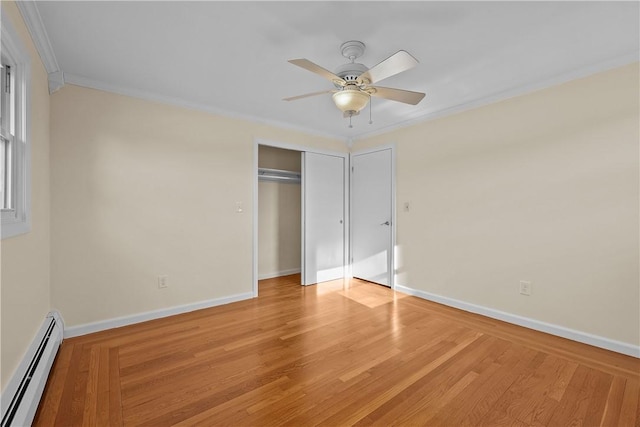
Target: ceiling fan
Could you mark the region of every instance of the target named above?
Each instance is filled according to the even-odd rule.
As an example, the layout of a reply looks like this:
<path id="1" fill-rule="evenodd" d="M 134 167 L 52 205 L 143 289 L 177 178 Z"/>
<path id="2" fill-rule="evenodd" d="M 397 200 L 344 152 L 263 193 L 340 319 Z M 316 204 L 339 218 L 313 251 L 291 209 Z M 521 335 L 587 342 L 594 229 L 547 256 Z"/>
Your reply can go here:
<path id="1" fill-rule="evenodd" d="M 354 61 L 364 53 L 365 47 L 364 43 L 355 40 L 343 43 L 340 48 L 342 55 L 351 61 L 339 67 L 334 73 L 306 59 L 293 59 L 288 62 L 315 73 L 335 84 L 335 89 L 322 91 L 286 98 L 285 101 L 291 101 L 322 94 L 333 93 L 333 100 L 336 106 L 342 111 L 345 118 L 357 115 L 369 102 L 371 96 L 395 101 L 413 105 L 417 105 L 424 97 L 424 93 L 371 85 L 382 80 L 412 68 L 418 64 L 417 60 L 406 51 L 401 50 L 369 69 L 364 65 Z"/>

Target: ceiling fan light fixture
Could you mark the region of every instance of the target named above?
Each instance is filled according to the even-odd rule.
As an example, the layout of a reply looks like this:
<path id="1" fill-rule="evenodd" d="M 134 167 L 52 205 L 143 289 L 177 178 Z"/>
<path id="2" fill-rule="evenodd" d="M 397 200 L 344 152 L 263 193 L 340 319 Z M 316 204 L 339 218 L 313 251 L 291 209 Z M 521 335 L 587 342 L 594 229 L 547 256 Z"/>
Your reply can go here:
<path id="1" fill-rule="evenodd" d="M 361 111 L 368 103 L 370 99 L 370 95 L 369 94 L 358 89 L 352 89 L 346 88 L 333 94 L 333 100 L 338 109 L 339 109 L 344 113 L 353 112 L 354 114 Z"/>

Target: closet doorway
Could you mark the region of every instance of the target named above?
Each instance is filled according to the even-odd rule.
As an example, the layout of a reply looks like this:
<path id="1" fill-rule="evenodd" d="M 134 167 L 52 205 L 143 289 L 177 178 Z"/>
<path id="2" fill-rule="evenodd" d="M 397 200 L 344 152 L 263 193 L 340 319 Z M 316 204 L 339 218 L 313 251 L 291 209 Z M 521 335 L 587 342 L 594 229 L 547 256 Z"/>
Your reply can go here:
<path id="1" fill-rule="evenodd" d="M 258 280 L 299 273 L 301 272 L 301 205 L 301 180 L 302 152 L 264 145 L 259 145 L 258 150 Z"/>
<path id="2" fill-rule="evenodd" d="M 253 293 L 258 296 L 258 280 L 301 273 L 301 285 L 310 285 L 324 281 L 344 278 L 347 271 L 348 259 L 348 154 L 322 150 L 289 144 L 254 140 L 254 160 L 253 261 Z"/>

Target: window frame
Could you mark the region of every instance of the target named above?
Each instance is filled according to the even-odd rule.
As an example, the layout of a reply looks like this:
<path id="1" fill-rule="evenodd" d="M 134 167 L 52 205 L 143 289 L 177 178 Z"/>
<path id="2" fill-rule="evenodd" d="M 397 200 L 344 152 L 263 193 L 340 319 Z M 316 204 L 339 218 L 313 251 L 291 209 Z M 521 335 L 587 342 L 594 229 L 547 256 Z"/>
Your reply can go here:
<path id="1" fill-rule="evenodd" d="M 31 230 L 31 156 L 30 133 L 30 107 L 31 63 L 29 54 L 15 30 L 4 14 L 1 14 L 2 25 L 0 31 L 0 38 L 1 42 L 0 55 L 11 67 L 11 73 L 14 79 L 15 113 L 15 134 L 11 143 L 11 170 L 10 179 L 12 203 L 11 209 L 4 209 L 0 211 L 1 220 L 0 233 L 2 239 L 26 233 Z"/>

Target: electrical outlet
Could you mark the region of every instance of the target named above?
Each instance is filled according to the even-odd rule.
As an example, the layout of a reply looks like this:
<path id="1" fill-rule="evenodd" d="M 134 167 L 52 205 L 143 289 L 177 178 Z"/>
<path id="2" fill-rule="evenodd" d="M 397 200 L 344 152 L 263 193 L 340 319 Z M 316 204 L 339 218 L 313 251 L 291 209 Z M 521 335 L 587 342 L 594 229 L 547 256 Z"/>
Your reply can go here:
<path id="1" fill-rule="evenodd" d="M 168 283 L 168 276 L 166 275 L 159 275 L 158 278 L 158 288 L 161 289 L 167 288 L 169 286 Z"/>
<path id="2" fill-rule="evenodd" d="M 522 280 L 518 283 L 520 283 L 520 294 L 528 296 L 532 295 L 531 294 L 532 283 L 528 281 L 524 281 Z"/>

